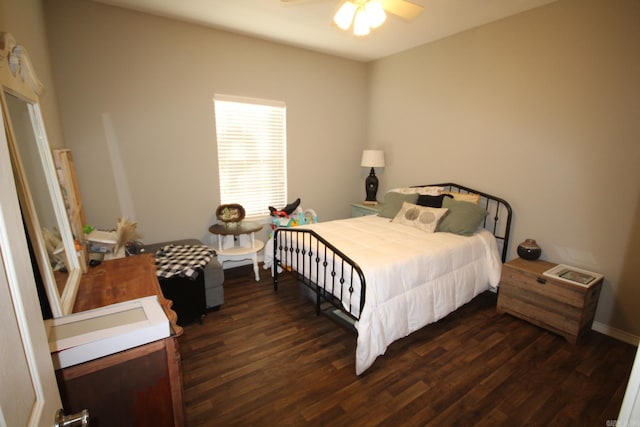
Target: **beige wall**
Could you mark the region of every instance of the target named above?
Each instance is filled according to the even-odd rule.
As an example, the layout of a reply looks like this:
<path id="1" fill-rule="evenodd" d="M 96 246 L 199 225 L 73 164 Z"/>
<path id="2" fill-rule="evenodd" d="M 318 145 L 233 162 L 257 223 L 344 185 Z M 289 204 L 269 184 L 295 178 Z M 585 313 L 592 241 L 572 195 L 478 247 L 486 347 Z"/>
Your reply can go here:
<path id="1" fill-rule="evenodd" d="M 45 2 L 45 12 L 56 84 L 60 94 L 61 113 L 68 146 L 73 150 L 88 221 L 98 227 L 113 227 L 121 213 L 108 153 L 103 114 L 109 114 L 117 140 L 139 227 L 146 242 L 188 237 L 205 238 L 219 199 L 213 104 L 213 95 L 218 93 L 286 101 L 289 198 L 301 197 L 304 208 L 314 208 L 322 220 L 348 216 L 350 202 L 362 196 L 359 160 L 365 141 L 367 105 L 367 68 L 366 64 L 108 6 L 88 1 L 54 0 Z"/>
<path id="2" fill-rule="evenodd" d="M 544 258 L 602 272 L 606 277 L 596 317 L 597 324 L 640 336 L 639 260 L 640 252 L 640 119 L 640 59 L 635 48 L 640 40 L 640 3 L 634 0 L 564 0 L 369 64 L 363 64 L 93 3 L 74 0 L 45 0 L 45 12 L 65 133 L 76 158 L 89 220 L 100 226 L 111 226 L 119 213 L 101 116 L 109 112 L 117 136 L 139 223 L 146 241 L 192 236 L 202 238 L 218 203 L 216 156 L 211 100 L 215 92 L 283 100 L 287 102 L 290 198 L 301 196 L 306 207 L 316 208 L 323 220 L 347 216 L 349 201 L 361 198 L 364 174 L 357 166 L 362 147 L 384 148 L 388 166 L 380 173 L 381 189 L 404 185 L 453 180 L 509 199 L 515 211 L 511 257 L 518 242 L 530 237 L 541 243 Z"/>
<path id="3" fill-rule="evenodd" d="M 535 238 L 542 248 L 544 259 L 590 269 L 607 275 L 595 320 L 640 336 L 640 245 L 640 82 L 640 2 L 633 0 L 561 0 L 561 1 L 372 63 L 371 71 L 369 131 L 373 144 L 385 149 L 387 164 L 381 184 L 388 188 L 410 184 L 453 181 L 500 195 L 511 202 L 515 213 L 511 254 L 514 258 L 516 245 L 526 238 Z"/>
<path id="4" fill-rule="evenodd" d="M 64 147 L 64 140 L 57 107 L 57 101 L 53 81 L 44 21 L 43 9 L 41 0 L 0 0 L 0 31 L 12 33 L 18 44 L 24 45 L 28 52 L 38 77 L 44 85 L 44 90 L 40 98 L 41 107 L 50 143 L 54 148 Z"/>

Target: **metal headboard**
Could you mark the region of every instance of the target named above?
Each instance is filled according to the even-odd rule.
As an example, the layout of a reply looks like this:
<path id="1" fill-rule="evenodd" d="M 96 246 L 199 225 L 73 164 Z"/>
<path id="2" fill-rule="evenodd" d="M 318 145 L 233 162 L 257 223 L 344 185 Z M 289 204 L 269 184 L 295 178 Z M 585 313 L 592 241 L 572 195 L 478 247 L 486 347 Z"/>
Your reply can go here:
<path id="1" fill-rule="evenodd" d="M 479 205 L 484 207 L 489 213 L 483 223 L 483 227 L 491 232 L 502 245 L 501 256 L 502 262 L 506 261 L 508 253 L 508 247 L 512 217 L 512 209 L 509 203 L 503 199 L 496 196 L 461 185 L 454 183 L 444 183 L 438 184 L 421 185 L 416 187 L 424 187 L 428 186 L 443 187 L 445 191 L 458 192 L 468 194 L 477 194 L 481 197 Z"/>

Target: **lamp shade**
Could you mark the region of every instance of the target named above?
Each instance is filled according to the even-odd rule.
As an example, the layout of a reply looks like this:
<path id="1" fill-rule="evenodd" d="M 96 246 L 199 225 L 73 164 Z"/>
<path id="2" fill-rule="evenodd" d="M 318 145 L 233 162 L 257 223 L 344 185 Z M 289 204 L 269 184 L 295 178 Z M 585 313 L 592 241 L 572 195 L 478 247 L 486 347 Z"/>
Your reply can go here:
<path id="1" fill-rule="evenodd" d="M 385 165 L 384 156 L 384 152 L 381 150 L 364 150 L 362 155 L 361 166 L 364 167 L 384 167 Z"/>
<path id="2" fill-rule="evenodd" d="M 364 36 L 370 33 L 370 29 L 378 28 L 385 21 L 386 15 L 382 2 L 384 0 L 346 0 L 338 10 L 334 16 L 334 21 L 337 26 L 344 30 L 348 30 L 353 22 L 353 33 L 357 36 Z"/>
<path id="3" fill-rule="evenodd" d="M 346 30 L 350 27 L 357 9 L 359 7 L 354 3 L 350 1 L 346 1 L 340 8 L 337 12 L 334 17 L 334 21 L 339 28 Z"/>
<path id="4" fill-rule="evenodd" d="M 364 8 L 368 18 L 368 23 L 371 28 L 376 28 L 383 24 L 386 19 L 386 14 L 384 10 L 380 1 L 376 0 L 371 0 L 365 4 Z"/>
<path id="5" fill-rule="evenodd" d="M 358 36 L 362 36 L 370 34 L 370 28 L 367 16 L 364 10 L 361 7 L 356 13 L 354 21 L 354 35 Z"/>

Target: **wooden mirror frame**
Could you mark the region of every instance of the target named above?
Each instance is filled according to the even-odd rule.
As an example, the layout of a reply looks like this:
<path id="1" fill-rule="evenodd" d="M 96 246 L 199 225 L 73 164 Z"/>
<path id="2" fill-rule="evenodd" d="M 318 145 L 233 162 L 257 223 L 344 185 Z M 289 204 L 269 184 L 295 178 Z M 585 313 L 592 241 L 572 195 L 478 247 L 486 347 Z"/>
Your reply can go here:
<path id="1" fill-rule="evenodd" d="M 51 151 L 45 130 L 43 119 L 39 104 L 39 96 L 43 88 L 34 71 L 26 50 L 16 43 L 12 35 L 8 33 L 0 33 L 0 98 L 5 132 L 8 143 L 17 191 L 28 239 L 31 243 L 50 306 L 53 317 L 58 317 L 71 313 L 82 274 L 75 242 L 72 234 Z M 45 240 L 18 147 L 7 100 L 7 93 L 26 103 L 46 181 L 62 243 L 64 255 L 66 259 L 65 266 L 68 274 L 63 290 L 59 291 L 46 247 Z"/>

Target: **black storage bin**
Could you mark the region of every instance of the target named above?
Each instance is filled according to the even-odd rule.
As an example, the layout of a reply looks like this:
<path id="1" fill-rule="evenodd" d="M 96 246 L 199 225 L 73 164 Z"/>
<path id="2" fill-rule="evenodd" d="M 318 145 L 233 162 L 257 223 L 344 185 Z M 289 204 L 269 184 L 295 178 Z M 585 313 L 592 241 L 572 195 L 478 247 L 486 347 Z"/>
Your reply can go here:
<path id="1" fill-rule="evenodd" d="M 204 270 L 200 270 L 196 278 L 192 279 L 185 277 L 158 278 L 161 289 L 165 298 L 173 302 L 171 309 L 177 314 L 177 324 L 181 326 L 198 321 L 199 323 L 207 311 L 206 304 L 205 277 Z M 152 244 L 143 246 L 143 252 L 148 253 L 154 253 L 164 246 L 169 244 L 178 245 L 202 245 L 200 241 L 193 239 L 186 239 Z"/>
<path id="2" fill-rule="evenodd" d="M 171 309 L 177 314 L 177 324 L 181 326 L 196 321 L 201 322 L 201 318 L 206 314 L 205 291 L 204 280 L 204 273 L 200 272 L 195 280 L 184 277 L 162 278 L 158 278 L 162 292 L 165 297 L 173 302 Z"/>

